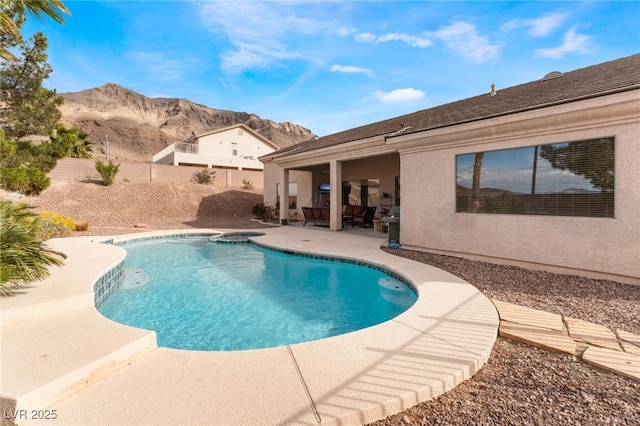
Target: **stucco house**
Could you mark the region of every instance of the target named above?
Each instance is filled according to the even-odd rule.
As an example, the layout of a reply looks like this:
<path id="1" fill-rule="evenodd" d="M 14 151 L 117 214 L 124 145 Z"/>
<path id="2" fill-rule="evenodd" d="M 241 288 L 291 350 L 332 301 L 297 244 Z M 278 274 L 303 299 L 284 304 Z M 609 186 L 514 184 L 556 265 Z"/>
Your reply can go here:
<path id="1" fill-rule="evenodd" d="M 153 156 L 152 161 L 159 164 L 164 164 L 227 168 L 232 168 L 240 170 L 263 170 L 263 165 L 259 157 L 270 153 L 279 148 L 267 139 L 244 124 L 238 124 L 199 135 L 195 135 L 182 142 L 172 144 Z"/>
<path id="2" fill-rule="evenodd" d="M 640 54 L 568 72 L 552 72 L 535 81 L 507 88 L 493 87 L 481 95 L 340 132 L 272 152 L 260 158 L 264 165 L 264 203 L 289 205 L 294 191 L 298 206 L 317 205 L 330 209 L 330 230 L 342 230 L 342 212 L 345 204 L 365 204 L 378 206 L 377 212 L 385 212 L 389 206 L 400 206 L 400 241 L 403 246 L 464 257 L 640 284 Z M 287 219 L 288 209 L 280 209 L 281 219 Z"/>

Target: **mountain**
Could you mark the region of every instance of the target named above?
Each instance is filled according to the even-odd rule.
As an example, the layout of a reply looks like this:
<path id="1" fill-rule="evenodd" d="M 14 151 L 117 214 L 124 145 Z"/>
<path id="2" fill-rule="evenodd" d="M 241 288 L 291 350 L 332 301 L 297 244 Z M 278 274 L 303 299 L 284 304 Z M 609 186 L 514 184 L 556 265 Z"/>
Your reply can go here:
<path id="1" fill-rule="evenodd" d="M 184 140 L 191 136 L 238 124 L 243 123 L 281 148 L 316 137 L 311 130 L 289 122 L 278 123 L 249 113 L 214 109 L 180 98 L 150 98 L 113 83 L 108 83 L 99 87 L 78 92 L 60 94 L 66 99 L 60 109 L 62 114 L 61 122 L 68 127 L 78 127 L 83 132 L 90 135 L 90 139 L 94 144 L 94 155 L 105 154 L 107 136 L 109 143 L 110 158 L 144 161 L 150 161 L 153 154 L 173 143 Z"/>

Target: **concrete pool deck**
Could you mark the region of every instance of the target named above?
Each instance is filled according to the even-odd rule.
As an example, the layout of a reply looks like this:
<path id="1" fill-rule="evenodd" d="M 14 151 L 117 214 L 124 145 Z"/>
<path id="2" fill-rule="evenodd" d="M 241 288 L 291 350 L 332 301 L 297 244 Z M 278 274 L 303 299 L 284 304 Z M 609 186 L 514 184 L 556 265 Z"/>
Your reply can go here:
<path id="1" fill-rule="evenodd" d="M 498 333 L 499 318 L 493 303 L 468 282 L 436 268 L 381 251 L 386 235 L 379 238 L 295 227 L 254 230 L 267 234 L 255 239 L 262 244 L 291 251 L 357 259 L 390 269 L 410 281 L 419 292 L 418 302 L 398 317 L 374 327 L 321 340 L 267 349 L 231 352 L 203 352 L 157 348 L 153 332 L 128 327 L 104 318 L 94 307 L 93 283 L 121 262 L 126 253 L 121 247 L 93 242 L 89 237 L 50 240 L 51 247 L 67 256 L 64 267 L 53 268 L 50 278 L 1 301 L 2 336 L 0 390 L 3 400 L 3 422 L 25 424 L 360 424 L 383 418 L 441 394 L 472 376 L 486 363 Z M 116 241 L 174 234 L 209 234 L 235 230 L 181 230 L 112 237 Z"/>

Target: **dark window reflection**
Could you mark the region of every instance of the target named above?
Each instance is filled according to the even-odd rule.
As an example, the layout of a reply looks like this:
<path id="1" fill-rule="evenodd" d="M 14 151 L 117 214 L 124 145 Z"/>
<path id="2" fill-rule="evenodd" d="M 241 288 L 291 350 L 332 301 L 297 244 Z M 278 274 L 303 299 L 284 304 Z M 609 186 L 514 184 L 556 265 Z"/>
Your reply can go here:
<path id="1" fill-rule="evenodd" d="M 598 139 L 465 154 L 456 156 L 456 212 L 573 216 L 614 217 L 614 137 Z"/>

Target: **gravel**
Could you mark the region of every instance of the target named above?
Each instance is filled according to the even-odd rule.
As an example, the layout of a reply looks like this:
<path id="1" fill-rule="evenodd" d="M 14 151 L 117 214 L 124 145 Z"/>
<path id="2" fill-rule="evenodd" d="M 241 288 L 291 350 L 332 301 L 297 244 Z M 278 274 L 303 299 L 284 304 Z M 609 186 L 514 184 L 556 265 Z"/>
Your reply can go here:
<path id="1" fill-rule="evenodd" d="M 530 270 L 515 266 L 500 265 L 486 262 L 469 260 L 461 258 L 405 249 L 393 250 L 382 248 L 387 252 L 434 266 L 460 277 L 475 286 L 490 298 L 575 318 L 640 335 L 640 286 L 599 279 L 593 279 L 577 276 Z"/>
<path id="2" fill-rule="evenodd" d="M 474 376 L 447 393 L 376 422 L 375 426 L 392 425 L 640 425 L 640 383 L 577 361 L 573 357 L 498 338 L 487 364 Z M 124 183 L 108 187 L 87 182 L 55 182 L 38 197 L 19 197 L 12 193 L 3 196 L 37 206 L 36 211 L 45 210 L 65 215 L 79 222 L 89 221 L 89 230 L 78 235 L 111 235 L 159 229 L 208 228 L 257 228 L 265 226 L 250 220 L 252 207 L 263 200 L 260 191 L 245 191 L 238 188 L 219 188 L 188 183 Z M 477 287 L 488 297 L 584 320 L 640 335 L 640 287 L 608 281 L 551 273 L 402 249 L 387 250 L 393 254 L 430 264 L 459 276 Z"/>
<path id="3" fill-rule="evenodd" d="M 498 338 L 488 362 L 475 376 L 445 394 L 374 423 L 375 426 L 392 425 L 590 425 L 640 425 L 640 382 L 614 374 L 580 362 L 568 355 L 536 348 L 502 338 Z M 532 270 L 404 249 L 392 250 L 384 248 L 390 253 L 432 265 L 461 277 L 478 288 L 488 297 L 588 321 L 640 335 L 640 286 L 574 276 Z"/>

